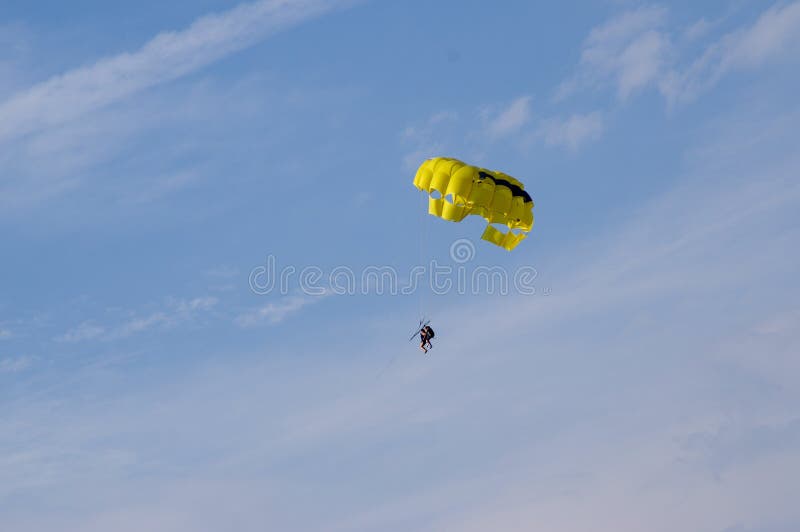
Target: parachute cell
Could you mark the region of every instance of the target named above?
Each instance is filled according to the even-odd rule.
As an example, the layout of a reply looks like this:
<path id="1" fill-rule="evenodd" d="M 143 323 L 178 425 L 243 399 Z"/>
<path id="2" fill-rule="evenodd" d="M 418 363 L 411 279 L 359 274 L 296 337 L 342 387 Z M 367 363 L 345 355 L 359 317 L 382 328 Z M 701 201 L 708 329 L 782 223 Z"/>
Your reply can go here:
<path id="1" fill-rule="evenodd" d="M 425 160 L 418 169 L 413 182 L 415 187 L 426 192 L 429 196 L 428 214 L 453 222 L 459 222 L 469 215 L 482 216 L 487 222 L 487 226 L 481 238 L 505 249 L 512 250 L 524 239 L 533 226 L 533 201 L 521 182 L 506 174 L 474 166 L 452 158 L 439 157 Z"/>

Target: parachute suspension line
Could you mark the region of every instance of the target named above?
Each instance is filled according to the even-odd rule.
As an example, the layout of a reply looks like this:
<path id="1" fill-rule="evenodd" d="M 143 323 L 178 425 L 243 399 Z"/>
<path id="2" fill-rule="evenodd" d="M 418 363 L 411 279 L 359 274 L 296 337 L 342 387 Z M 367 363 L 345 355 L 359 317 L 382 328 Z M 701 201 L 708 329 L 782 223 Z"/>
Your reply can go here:
<path id="1" fill-rule="evenodd" d="M 425 191 L 421 191 L 420 195 L 423 203 L 424 209 L 419 209 L 419 221 L 420 225 L 419 234 L 419 258 L 418 267 L 422 267 L 425 268 L 424 262 L 425 240 L 425 230 L 426 228 L 425 219 L 427 208 L 428 207 L 424 205 L 427 198 Z M 419 317 L 420 321 L 424 320 L 424 293 L 425 289 L 424 280 L 428 270 L 424 269 L 423 282 L 415 288 L 418 290 L 418 295 Z M 415 284 L 417 281 L 415 278 Z"/>

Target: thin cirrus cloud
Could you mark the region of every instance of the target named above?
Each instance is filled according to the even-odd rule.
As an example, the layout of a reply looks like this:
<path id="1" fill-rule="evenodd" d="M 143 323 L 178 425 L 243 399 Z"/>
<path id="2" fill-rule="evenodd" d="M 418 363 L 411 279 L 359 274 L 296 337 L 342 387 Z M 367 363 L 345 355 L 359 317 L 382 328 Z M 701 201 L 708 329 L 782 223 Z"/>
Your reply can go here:
<path id="1" fill-rule="evenodd" d="M 540 125 L 536 136 L 540 137 L 548 145 L 565 147 L 571 150 L 576 150 L 585 142 L 599 138 L 604 129 L 603 114 L 596 111 L 585 114 L 574 114 L 564 118 L 551 118 L 543 120 Z"/>
<path id="2" fill-rule="evenodd" d="M 24 355 L 23 356 L 0 358 L 0 374 L 5 373 L 16 373 L 24 371 L 30 368 L 33 364 L 35 359 L 32 356 Z"/>
<path id="3" fill-rule="evenodd" d="M 509 102 L 482 106 L 472 112 L 484 123 L 485 134 L 475 135 L 471 130 L 465 134 L 460 116 L 454 113 L 442 111 L 434 114 L 422 123 L 406 127 L 402 135 L 404 140 L 411 143 L 415 149 L 404 156 L 405 167 L 414 168 L 425 158 L 444 154 L 443 150 L 465 145 L 469 147 L 468 152 L 479 154 L 494 142 L 517 139 L 524 150 L 532 143 L 543 142 L 546 146 L 574 151 L 586 143 L 598 139 L 605 130 L 605 118 L 602 112 L 573 113 L 566 116 L 547 116 L 534 119 L 531 104 L 532 96 L 521 96 Z"/>
<path id="4" fill-rule="evenodd" d="M 561 100 L 584 88 L 597 88 L 610 82 L 615 84 L 618 97 L 623 100 L 657 79 L 669 47 L 668 39 L 662 29 L 666 21 L 666 9 L 659 7 L 651 6 L 624 13 L 593 29 L 585 40 L 577 73 L 571 78 L 562 83 L 556 90 L 556 100 Z"/>
<path id="5" fill-rule="evenodd" d="M 791 46 L 800 44 L 800 2 L 796 2 L 780 7 L 776 5 L 764 12 L 753 26 L 741 32 L 737 32 L 731 35 L 738 37 L 730 44 L 729 52 L 725 57 L 725 66 L 736 67 L 756 66 L 776 55 L 790 51 Z"/>
<path id="6" fill-rule="evenodd" d="M 421 363 L 404 356 L 378 380 L 373 377 L 374 363 L 399 350 L 381 334 L 362 348 L 370 357 L 309 361 L 294 356 L 242 359 L 226 349 L 224 362 L 193 370 L 169 387 L 148 387 L 132 397 L 116 390 L 99 401 L 86 391 L 97 385 L 91 372 L 80 381 L 82 395 L 65 398 L 59 411 L 49 397 L 27 402 L 0 423 L 10 452 L 5 453 L 3 491 L 21 500 L 47 490 L 74 500 L 76 510 L 21 513 L 29 520 L 42 519 L 28 530 L 82 530 L 157 529 L 178 521 L 177 530 L 216 530 L 231 516 L 218 508 L 231 508 L 242 529 L 262 529 L 266 519 L 273 527 L 297 530 L 456 530 L 517 529 L 545 524 L 550 531 L 590 530 L 589 515 L 619 532 L 638 531 L 652 514 L 660 517 L 651 530 L 692 529 L 700 521 L 706 530 L 727 530 L 735 522 L 766 524 L 775 519 L 796 524 L 796 512 L 780 495 L 796 491 L 796 481 L 782 473 L 798 462 L 796 408 L 780 415 L 770 405 L 793 396 L 792 379 L 799 367 L 795 356 L 748 400 L 749 408 L 729 413 L 755 383 L 762 386 L 766 377 L 746 370 L 727 352 L 714 357 L 716 343 L 728 340 L 731 318 L 742 328 L 733 334 L 736 344 L 763 318 L 757 300 L 737 307 L 742 286 L 755 286 L 791 306 L 795 298 L 778 276 L 781 261 L 797 264 L 797 253 L 782 248 L 784 214 L 795 212 L 800 198 L 790 177 L 797 155 L 785 153 L 767 166 L 749 150 L 726 162 L 725 169 L 710 177 L 701 158 L 689 184 L 660 197 L 607 234 L 591 234 L 592 249 L 579 248 L 555 258 L 567 268 L 552 268 L 559 296 L 549 299 L 522 297 L 450 307 L 442 315 L 442 330 L 484 331 L 490 315 L 493 335 L 450 335 L 445 350 Z M 353 480 L 327 512 L 308 512 L 308 486 L 323 496 L 341 483 L 342 466 Z M 737 131 L 730 134 L 772 145 L 797 125 L 797 116 L 779 130 Z M 762 366 L 774 358 L 759 336 L 747 356 Z M 613 325 L 579 338 L 573 333 L 607 317 Z M 375 478 L 400 479 L 391 490 L 375 490 Z M 34 433 L 18 430 L 27 419 L 46 420 Z M 396 447 L 420 443 L 417 454 L 394 453 Z M 263 499 L 246 499 L 253 492 L 269 495 L 272 504 L 265 513 Z M 674 516 L 673 507 L 686 502 L 686 493 L 692 494 L 686 512 Z M 0 519 L 7 529 L 19 529 L 8 511 Z M 791 319 L 775 328 L 797 336 Z M 760 177 L 731 183 L 730 173 Z M 332 448 L 340 467 L 331 467 Z M 87 394 L 95 407 L 79 402 Z M 198 468 L 197 457 L 211 457 Z"/>
<path id="7" fill-rule="evenodd" d="M 266 323 L 271 325 L 275 325 L 281 323 L 288 317 L 299 312 L 302 309 L 316 302 L 325 295 L 331 295 L 327 292 L 323 295 L 318 296 L 304 295 L 296 295 L 286 296 L 277 301 L 271 302 L 249 311 L 242 313 L 235 319 L 235 323 L 243 328 L 248 328 L 258 326 Z"/>
<path id="8" fill-rule="evenodd" d="M 402 131 L 401 137 L 403 141 L 413 147 L 411 151 L 405 154 L 403 159 L 404 167 L 409 170 L 415 170 L 421 161 L 427 158 L 441 155 L 446 150 L 451 148 L 447 142 L 443 141 L 443 130 L 453 131 L 458 124 L 461 117 L 456 113 L 451 111 L 441 111 L 431 115 L 424 123 L 408 126 Z"/>
<path id="9" fill-rule="evenodd" d="M 787 4 L 776 4 L 766 10 L 752 23 L 729 32 L 704 45 L 701 53 L 691 56 L 685 45 L 701 39 L 710 33 L 713 28 L 704 18 L 696 22 L 683 32 L 687 39 L 682 40 L 667 28 L 667 10 L 661 7 L 648 6 L 620 14 L 592 30 L 584 42 L 576 73 L 558 86 L 553 97 L 558 102 L 583 90 L 599 90 L 610 86 L 614 89 L 619 100 L 623 102 L 636 93 L 651 88 L 656 89 L 670 105 L 691 102 L 712 88 L 728 73 L 758 68 L 772 60 L 782 57 L 795 57 L 800 44 L 800 1 Z M 681 56 L 689 56 L 688 60 L 681 60 Z"/>
<path id="10" fill-rule="evenodd" d="M 57 337 L 56 336 L 56 341 L 69 343 L 75 343 L 94 339 L 100 337 L 106 332 L 105 328 L 91 321 L 86 321 L 69 330 L 65 333 Z"/>
<path id="11" fill-rule="evenodd" d="M 556 88 L 555 100 L 560 101 L 582 90 L 596 90 L 610 86 L 614 88 L 618 100 L 623 101 L 648 88 L 656 88 L 670 105 L 689 102 L 712 88 L 727 72 L 755 68 L 782 55 L 787 56 L 800 45 L 800 1 L 785 5 L 776 5 L 763 12 L 754 23 L 726 34 L 705 47 L 705 51 L 686 66 L 681 66 L 676 59 L 683 52 L 667 26 L 669 12 L 661 6 L 647 6 L 625 12 L 594 28 L 585 39 L 577 72 Z M 599 138 L 605 129 L 603 112 L 595 111 L 583 114 L 575 113 L 565 117 L 555 116 L 538 120 L 527 138 L 555 147 L 562 147 L 574 151 L 587 142 Z M 530 97 L 522 97 L 513 101 L 492 116 L 486 116 L 488 134 L 493 140 L 525 130 L 531 121 Z M 699 40 L 711 31 L 712 25 L 703 19 L 688 28 L 693 40 Z"/>
<path id="12" fill-rule="evenodd" d="M 275 33 L 332 10 L 352 4 L 351 0 L 332 1 L 314 0 L 263 0 L 258 2 L 243 4 L 225 12 L 201 17 L 184 30 L 175 32 L 164 32 L 156 36 L 135 52 L 121 54 L 101 60 L 92 65 L 74 69 L 33 86 L 0 103 L 0 143 L 70 121 L 86 113 L 106 106 L 146 89 L 177 79 L 247 47 Z"/>
<path id="13" fill-rule="evenodd" d="M 169 327 L 184 323 L 201 313 L 211 311 L 219 302 L 217 298 L 208 296 L 195 298 L 190 300 L 179 300 L 169 301 L 166 308 L 151 313 L 144 316 L 133 317 L 115 326 L 104 326 L 96 323 L 92 320 L 85 321 L 61 335 L 57 336 L 54 340 L 63 343 L 75 343 L 93 340 L 115 340 L 125 338 L 160 327 Z"/>
<path id="14" fill-rule="evenodd" d="M 686 103 L 695 99 L 712 88 L 726 75 L 733 72 L 755 69 L 781 57 L 796 58 L 800 47 L 800 1 L 785 5 L 776 5 L 763 12 L 755 23 L 747 27 L 743 27 L 728 33 L 715 42 L 707 46 L 704 52 L 686 67 L 678 68 L 664 74 L 659 84 L 660 91 L 670 104 Z"/>
<path id="15" fill-rule="evenodd" d="M 491 137 L 496 138 L 502 137 L 519 132 L 530 120 L 531 116 L 530 99 L 529 95 L 514 100 L 495 117 L 491 119 L 488 125 L 488 131 Z"/>
<path id="16" fill-rule="evenodd" d="M 404 167 L 415 170 L 422 160 L 430 157 L 441 156 L 467 142 L 475 145 L 471 151 L 479 152 L 485 143 L 501 140 L 521 131 L 529 124 L 531 116 L 531 96 L 521 96 L 509 102 L 482 105 L 466 113 L 459 113 L 448 110 L 437 111 L 422 121 L 405 127 L 400 135 L 403 142 L 411 146 L 411 151 L 404 156 Z M 475 134 L 472 128 L 465 128 L 464 124 L 473 122 L 481 124 L 480 133 Z"/>

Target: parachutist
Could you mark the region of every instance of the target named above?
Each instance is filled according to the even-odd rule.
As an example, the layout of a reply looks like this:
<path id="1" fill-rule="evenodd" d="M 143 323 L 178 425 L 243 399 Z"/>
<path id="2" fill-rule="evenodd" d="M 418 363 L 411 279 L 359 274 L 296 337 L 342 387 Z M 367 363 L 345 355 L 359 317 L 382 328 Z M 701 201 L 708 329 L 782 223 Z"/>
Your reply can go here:
<path id="1" fill-rule="evenodd" d="M 427 355 L 428 349 L 432 349 L 432 345 L 430 340 L 436 335 L 433 330 L 429 325 L 425 325 L 420 332 L 420 340 L 421 338 L 420 349 L 424 351 Z"/>

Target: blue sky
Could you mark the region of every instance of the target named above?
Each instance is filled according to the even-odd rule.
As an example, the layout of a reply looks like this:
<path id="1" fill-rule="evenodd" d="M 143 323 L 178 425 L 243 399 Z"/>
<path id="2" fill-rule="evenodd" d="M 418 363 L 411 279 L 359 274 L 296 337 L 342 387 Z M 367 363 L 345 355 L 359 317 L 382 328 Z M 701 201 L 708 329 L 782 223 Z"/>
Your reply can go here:
<path id="1" fill-rule="evenodd" d="M 799 530 L 800 431 L 798 266 L 800 173 L 800 2 L 564 2 L 557 6 L 531 2 L 266 1 L 242 4 L 204 0 L 172 3 L 35 2 L 0 5 L 0 529 L 20 531 L 472 530 L 786 532 Z M 411 180 L 420 161 L 438 155 L 456 157 L 521 178 L 536 203 L 534 231 L 512 254 L 480 241 L 481 221 L 451 224 L 428 217 Z M 336 294 L 330 272 L 390 268 L 404 287 L 414 266 L 431 262 L 471 275 L 480 268 L 529 273 L 529 292 L 481 289 L 434 294 L 426 284 L 408 294 L 381 294 L 368 283 L 352 294 Z M 251 282 L 271 256 L 278 271 L 295 268 L 286 289 L 257 294 Z M 421 310 L 435 321 L 435 348 L 427 358 L 407 341 Z M 299 275 L 318 267 L 323 296 L 304 292 Z M 465 263 L 452 253 L 455 245 L 466 246 Z"/>

